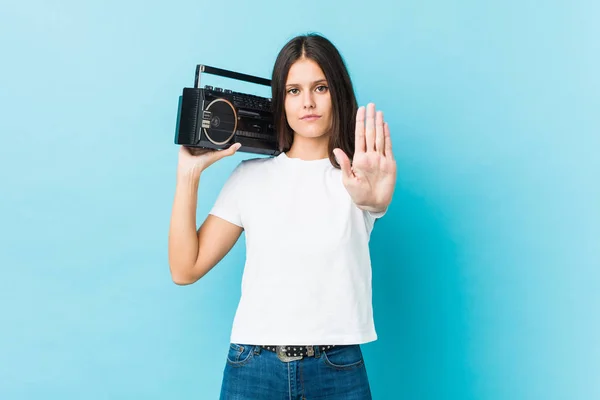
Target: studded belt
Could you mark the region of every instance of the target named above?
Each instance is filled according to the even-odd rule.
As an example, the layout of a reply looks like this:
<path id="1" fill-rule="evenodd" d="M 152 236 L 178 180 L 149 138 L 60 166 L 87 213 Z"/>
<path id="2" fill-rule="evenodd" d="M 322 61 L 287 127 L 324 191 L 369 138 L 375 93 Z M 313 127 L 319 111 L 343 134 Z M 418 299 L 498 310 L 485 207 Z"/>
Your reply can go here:
<path id="1" fill-rule="evenodd" d="M 269 351 L 275 352 L 280 360 L 284 362 L 287 362 L 299 360 L 305 357 L 313 357 L 315 354 L 315 347 L 318 347 L 320 352 L 330 349 L 336 345 L 303 346 L 271 346 L 263 345 L 261 347 Z"/>

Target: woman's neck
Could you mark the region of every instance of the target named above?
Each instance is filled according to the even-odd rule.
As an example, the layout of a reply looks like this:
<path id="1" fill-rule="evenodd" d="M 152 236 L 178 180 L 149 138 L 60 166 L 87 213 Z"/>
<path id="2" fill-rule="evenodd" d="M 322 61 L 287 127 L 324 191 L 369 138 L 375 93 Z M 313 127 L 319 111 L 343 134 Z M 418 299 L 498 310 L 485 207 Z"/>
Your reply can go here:
<path id="1" fill-rule="evenodd" d="M 296 158 L 309 161 L 323 159 L 329 157 L 328 148 L 329 137 L 323 136 L 316 138 L 306 138 L 299 135 L 295 134 L 291 148 L 285 154 L 290 158 Z"/>

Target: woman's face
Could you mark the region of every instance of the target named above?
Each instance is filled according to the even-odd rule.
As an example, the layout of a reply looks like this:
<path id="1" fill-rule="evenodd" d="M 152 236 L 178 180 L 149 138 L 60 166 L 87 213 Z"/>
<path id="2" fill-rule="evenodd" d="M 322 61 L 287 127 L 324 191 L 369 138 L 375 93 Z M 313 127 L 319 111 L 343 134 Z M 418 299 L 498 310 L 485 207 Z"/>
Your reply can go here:
<path id="1" fill-rule="evenodd" d="M 288 123 L 295 133 L 307 138 L 314 138 L 329 134 L 332 122 L 332 104 L 328 84 L 321 68 L 316 62 L 310 59 L 303 58 L 295 62 L 290 68 L 286 82 L 285 105 L 285 112 Z"/>

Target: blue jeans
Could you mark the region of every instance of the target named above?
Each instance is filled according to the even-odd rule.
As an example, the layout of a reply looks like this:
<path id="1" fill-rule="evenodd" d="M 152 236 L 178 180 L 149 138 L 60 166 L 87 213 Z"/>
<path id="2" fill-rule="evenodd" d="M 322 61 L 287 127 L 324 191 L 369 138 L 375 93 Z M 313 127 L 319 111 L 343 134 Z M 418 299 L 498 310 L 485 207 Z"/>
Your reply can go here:
<path id="1" fill-rule="evenodd" d="M 231 343 L 229 349 L 223 376 L 220 399 L 225 400 L 315 400 L 319 399 L 336 400 L 368 400 L 372 399 L 364 360 L 360 345 L 349 345 L 337 346 L 322 352 L 315 345 L 315 356 L 288 362 L 281 361 L 275 352 L 253 345 Z"/>

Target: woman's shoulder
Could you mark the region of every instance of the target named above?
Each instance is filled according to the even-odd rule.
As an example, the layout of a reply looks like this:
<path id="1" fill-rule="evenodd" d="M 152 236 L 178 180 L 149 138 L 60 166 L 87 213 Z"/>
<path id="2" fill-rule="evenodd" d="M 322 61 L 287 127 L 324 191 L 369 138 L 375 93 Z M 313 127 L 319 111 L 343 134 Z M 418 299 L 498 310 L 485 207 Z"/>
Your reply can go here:
<path id="1" fill-rule="evenodd" d="M 253 158 L 245 159 L 240 162 L 240 167 L 247 173 L 260 172 L 266 168 L 270 168 L 274 166 L 276 162 L 276 157 L 255 157 Z"/>

